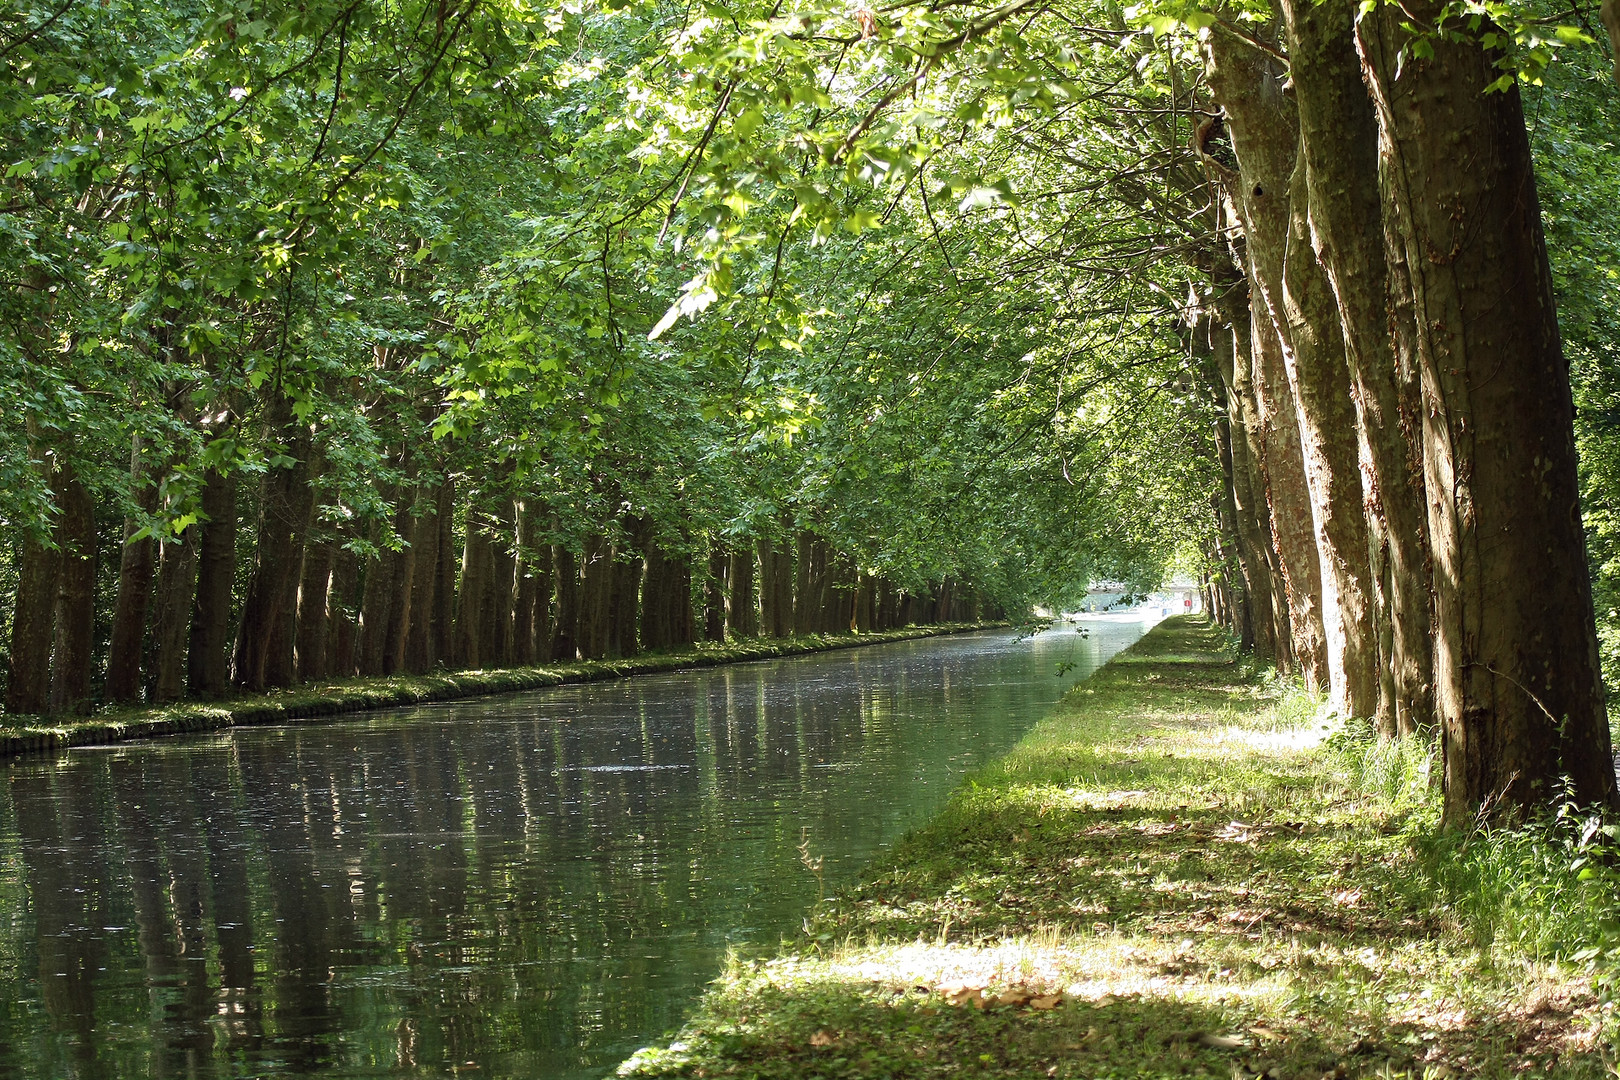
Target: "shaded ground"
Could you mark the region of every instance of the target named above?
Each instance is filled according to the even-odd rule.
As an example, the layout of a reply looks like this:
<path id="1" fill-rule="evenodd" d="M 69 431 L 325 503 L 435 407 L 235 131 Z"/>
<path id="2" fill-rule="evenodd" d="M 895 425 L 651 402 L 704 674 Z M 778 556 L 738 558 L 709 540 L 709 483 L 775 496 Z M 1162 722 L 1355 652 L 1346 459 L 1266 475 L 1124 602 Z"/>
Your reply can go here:
<path id="1" fill-rule="evenodd" d="M 902 843 L 853 895 L 828 901 L 775 959 L 735 961 L 677 1042 L 643 1050 L 620 1070 L 631 1076 L 853 1077 L 1000 1076 L 1111 1077 L 1612 1076 L 1599 1034 L 1609 1011 L 1590 991 L 1590 978 L 1500 940 L 1488 944 L 1439 880 L 1440 860 L 1456 858 L 1428 838 L 1433 822 L 1421 784 L 1373 792 L 1344 752 L 1325 747 L 1315 702 L 1265 679 L 1230 655 L 1223 635 L 1192 619 L 1171 619 L 1078 688 L 1001 763 L 979 775 L 930 826 Z"/>

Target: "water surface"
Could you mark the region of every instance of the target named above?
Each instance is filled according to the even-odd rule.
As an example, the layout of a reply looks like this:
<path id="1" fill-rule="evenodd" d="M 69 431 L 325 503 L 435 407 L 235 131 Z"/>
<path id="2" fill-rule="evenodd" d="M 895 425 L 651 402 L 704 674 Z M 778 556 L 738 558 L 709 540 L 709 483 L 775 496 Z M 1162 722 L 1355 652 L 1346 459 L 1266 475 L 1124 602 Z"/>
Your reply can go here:
<path id="1" fill-rule="evenodd" d="M 540 691 L 327 721 L 71 751 L 10 762 L 0 804 L 0 1077 L 594 1077 L 675 1026 L 731 947 L 768 947 L 794 929 L 820 890 L 844 887 L 877 849 L 928 817 L 965 772 L 1005 752 L 1066 688 L 1141 635 L 1149 623 L 1107 615 L 1020 641 L 1008 632 L 979 633 Z M 825 861 L 822 884 L 801 864 L 799 844 Z"/>

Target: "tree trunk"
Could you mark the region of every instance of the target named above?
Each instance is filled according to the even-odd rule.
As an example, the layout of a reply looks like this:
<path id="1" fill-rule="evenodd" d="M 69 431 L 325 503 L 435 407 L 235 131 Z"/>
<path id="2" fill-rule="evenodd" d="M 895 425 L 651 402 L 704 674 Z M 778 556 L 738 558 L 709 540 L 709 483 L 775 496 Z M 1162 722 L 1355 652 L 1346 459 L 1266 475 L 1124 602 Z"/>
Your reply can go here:
<path id="1" fill-rule="evenodd" d="M 1377 118 L 1364 83 L 1354 45 L 1353 14 L 1349 0 L 1331 0 L 1319 4 L 1288 0 L 1282 5 L 1287 21 L 1304 162 L 1307 170 L 1311 232 L 1335 296 L 1352 384 L 1364 485 L 1381 670 L 1379 726 L 1385 735 L 1410 734 L 1432 723 L 1428 570 L 1417 409 L 1402 409 L 1401 369 L 1416 374 L 1411 363 L 1399 361 L 1389 322 L 1410 322 L 1389 304 L 1391 281 L 1382 238 L 1367 223 L 1381 218 Z"/>
<path id="2" fill-rule="evenodd" d="M 357 659 L 359 601 L 359 559 L 354 552 L 340 543 L 335 554 L 327 604 L 329 653 L 328 672 L 332 677 L 345 678 L 355 674 L 358 666 Z"/>
<path id="3" fill-rule="evenodd" d="M 283 620 L 291 616 L 301 571 L 302 551 L 313 504 L 311 493 L 311 433 L 308 426 L 294 419 L 291 399 L 276 390 L 266 406 L 266 437 L 271 441 L 285 440 L 284 452 L 294 460 L 290 466 L 269 468 L 261 479 L 253 567 L 243 605 L 232 665 L 234 684 L 252 690 L 288 685 L 292 678 L 293 636 L 284 632 Z"/>
<path id="4" fill-rule="evenodd" d="M 52 644 L 55 636 L 56 607 L 61 564 L 61 552 L 38 541 L 30 533 L 23 540 L 12 626 L 6 708 L 10 714 L 44 714 L 50 706 Z"/>
<path id="5" fill-rule="evenodd" d="M 761 571 L 761 617 L 762 631 L 772 637 L 786 637 L 791 631 L 791 593 L 792 579 L 790 566 L 783 567 L 788 561 L 771 539 L 762 537 L 757 542 Z M 782 587 L 784 578 L 788 584 L 786 590 Z"/>
<path id="6" fill-rule="evenodd" d="M 744 541 L 733 549 L 727 573 L 729 592 L 727 603 L 727 621 L 732 639 L 753 638 L 759 635 L 759 622 L 756 605 L 755 574 L 755 557 L 753 546 Z"/>
<path id="7" fill-rule="evenodd" d="M 725 639 L 726 607 L 725 581 L 731 560 L 726 551 L 718 542 L 714 542 L 710 552 L 708 570 L 704 588 L 705 606 L 704 640 L 722 643 Z"/>
<path id="8" fill-rule="evenodd" d="M 106 697 L 111 702 L 134 702 L 140 697 L 142 658 L 155 570 L 155 545 L 150 536 L 134 539 L 146 522 L 133 517 L 126 518 L 109 647 L 106 678 Z M 132 500 L 145 517 L 156 509 L 158 490 L 144 457 L 141 440 L 138 434 L 131 438 L 130 485 Z"/>
<path id="9" fill-rule="evenodd" d="M 307 544 L 297 606 L 298 623 L 295 644 L 298 677 L 305 682 L 324 679 L 328 676 L 328 635 L 330 624 L 328 613 L 329 594 L 337 547 L 335 538 L 323 535 Z"/>
<path id="10" fill-rule="evenodd" d="M 571 661 L 577 657 L 580 608 L 580 578 L 578 558 L 565 546 L 553 546 L 553 554 L 555 607 L 551 654 L 553 660 Z"/>
<path id="11" fill-rule="evenodd" d="M 402 550 L 385 555 L 393 564 L 389 573 L 390 596 L 387 607 L 386 635 L 382 660 L 382 673 L 392 675 L 405 670 L 405 659 L 411 624 L 416 617 L 414 606 L 418 532 L 422 521 L 413 511 L 421 493 L 419 488 L 410 488 L 403 498 L 395 518 L 395 529 L 403 541 Z"/>
<path id="12" fill-rule="evenodd" d="M 534 572 L 534 562 L 536 515 L 532 503 L 526 502 L 518 506 L 516 545 L 516 584 L 513 619 L 513 663 L 524 666 L 534 665 L 538 659 L 535 632 L 535 618 L 540 586 Z"/>
<path id="13" fill-rule="evenodd" d="M 59 503 L 62 509 L 56 525 L 57 543 L 61 553 L 55 623 L 50 704 L 52 712 L 80 714 L 91 711 L 91 679 L 94 642 L 97 541 L 94 501 L 88 489 L 69 467 L 61 472 Z"/>
<path id="14" fill-rule="evenodd" d="M 187 657 L 189 695 L 208 698 L 224 695 L 229 689 L 233 589 L 236 564 L 237 474 L 223 474 L 211 469 L 205 475 L 200 501 L 203 518 L 198 540 L 198 572 Z"/>
<path id="15" fill-rule="evenodd" d="M 492 545 L 488 533 L 480 524 L 481 515 L 475 505 L 467 510 L 455 626 L 454 666 L 465 669 L 475 669 L 486 665 L 484 637 L 485 633 L 487 596 L 492 572 Z"/>
<path id="16" fill-rule="evenodd" d="M 1423 399 L 1422 436 L 1435 595 L 1434 630 L 1435 703 L 1443 734 L 1446 825 L 1462 828 L 1480 815 L 1509 821 L 1550 803 L 1567 776 L 1570 795 L 1584 803 L 1615 804 L 1616 792 L 1579 503 L 1571 391 L 1559 333 L 1526 129 L 1517 87 L 1485 93 L 1501 72 L 1478 44 L 1432 39 L 1432 57 L 1406 61 L 1397 87 L 1395 73 L 1405 20 L 1431 24 L 1439 5 L 1417 0 L 1397 14 L 1381 8 L 1361 19 L 1360 40 L 1388 151 L 1386 210 L 1410 275 Z"/>
<path id="17" fill-rule="evenodd" d="M 395 552 L 382 544 L 389 532 L 381 520 L 372 522 L 371 531 L 376 552 L 365 565 L 361 592 L 359 625 L 357 632 L 357 668 L 362 676 L 377 676 L 385 674 L 389 654 L 391 613 L 396 595 L 396 578 L 401 566 Z M 391 502 L 398 498 L 397 491 L 389 491 L 385 497 Z M 408 544 L 409 535 L 401 537 Z"/>
<path id="18" fill-rule="evenodd" d="M 642 582 L 643 558 L 640 550 L 632 545 L 619 543 L 614 549 L 612 600 L 610 615 L 609 655 L 616 657 L 632 656 L 638 654 L 639 598 Z"/>
<path id="19" fill-rule="evenodd" d="M 496 510 L 491 518 L 490 553 L 490 570 L 487 589 L 483 631 L 484 665 L 490 667 L 505 667 L 511 665 L 514 646 L 513 604 L 515 587 L 516 561 L 512 546 L 515 535 L 515 505 L 512 499 L 503 496 L 497 503 Z"/>
<path id="20" fill-rule="evenodd" d="M 1325 596 L 1314 501 L 1306 466 L 1306 450 L 1290 367 L 1296 366 L 1285 309 L 1284 280 L 1290 225 L 1289 189 L 1297 158 L 1298 128 L 1292 101 L 1284 92 L 1284 65 L 1238 36 L 1218 28 L 1206 41 L 1206 73 L 1211 90 L 1224 111 L 1240 171 L 1227 181 L 1234 190 L 1233 206 L 1242 225 L 1251 309 L 1251 336 L 1262 437 L 1261 463 L 1289 607 L 1295 655 L 1309 690 L 1328 687 L 1328 624 L 1338 624 L 1339 613 L 1324 610 L 1339 599 L 1330 574 Z"/>
<path id="21" fill-rule="evenodd" d="M 185 692 L 187 646 L 197 582 L 197 553 L 201 526 L 193 524 L 177 539 L 161 544 L 151 631 L 153 647 L 153 661 L 148 683 L 148 701 L 155 703 L 165 703 L 179 700 Z"/>
<path id="22" fill-rule="evenodd" d="M 432 641 L 433 663 L 448 664 L 455 652 L 456 608 L 456 568 L 459 564 L 456 551 L 456 487 L 454 481 L 446 479 L 439 487 L 435 517 L 439 525 L 439 540 L 435 549 L 438 553 L 437 583 L 433 590 L 433 612 L 427 628 Z"/>
<path id="23" fill-rule="evenodd" d="M 438 547 L 442 533 L 438 517 L 442 503 L 442 484 L 431 491 L 432 500 L 424 500 L 426 512 L 417 518 L 413 530 L 413 553 L 408 624 L 406 628 L 401 670 L 413 673 L 423 673 L 433 670 L 439 659 L 434 653 L 433 620 L 437 605 L 437 592 L 439 584 L 439 564 Z"/>
<path id="24" fill-rule="evenodd" d="M 607 657 L 609 641 L 613 575 L 613 553 L 611 544 L 602 536 L 592 535 L 587 538 L 582 559 L 582 583 L 580 593 L 580 612 L 578 637 L 580 656 L 591 661 Z"/>

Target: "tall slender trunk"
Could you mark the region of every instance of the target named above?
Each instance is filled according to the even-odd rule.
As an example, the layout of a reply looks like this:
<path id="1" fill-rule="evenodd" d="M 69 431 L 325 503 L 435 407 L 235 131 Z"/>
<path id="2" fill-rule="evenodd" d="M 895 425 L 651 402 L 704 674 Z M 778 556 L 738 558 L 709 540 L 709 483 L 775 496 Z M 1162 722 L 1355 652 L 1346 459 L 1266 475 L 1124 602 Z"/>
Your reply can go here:
<path id="1" fill-rule="evenodd" d="M 433 620 L 436 607 L 439 576 L 438 546 L 441 536 L 438 514 L 443 501 L 441 496 L 442 484 L 424 492 L 423 513 L 416 519 L 413 535 L 413 559 L 411 579 L 410 614 L 406 630 L 401 670 L 413 673 L 432 671 L 438 660 L 433 651 Z"/>
<path id="2" fill-rule="evenodd" d="M 1284 1 L 1304 158 L 1307 169 L 1310 223 L 1315 245 L 1334 290 L 1353 387 L 1369 536 L 1381 669 L 1379 725 L 1385 735 L 1410 734 L 1431 725 L 1429 577 L 1418 410 L 1413 396 L 1403 408 L 1402 384 L 1415 382 L 1415 364 L 1397 354 L 1396 339 L 1410 338 L 1410 328 L 1390 333 L 1391 324 L 1410 324 L 1410 303 L 1390 304 L 1392 281 L 1382 236 L 1367 226 L 1381 217 L 1377 118 L 1356 57 L 1351 0 Z"/>
<path id="3" fill-rule="evenodd" d="M 759 622 L 756 604 L 755 575 L 755 554 L 752 546 L 745 541 L 737 545 L 732 551 L 727 574 L 729 586 L 727 609 L 727 621 L 733 638 L 751 638 L 759 635 Z"/>
<path id="4" fill-rule="evenodd" d="M 1340 715 L 1370 718 L 1378 713 L 1380 663 L 1366 511 L 1364 501 L 1357 411 L 1352 399 L 1344 336 L 1332 287 L 1320 264 L 1310 235 L 1307 169 L 1302 155 L 1290 180 L 1289 231 L 1283 286 L 1289 380 L 1296 400 L 1320 565 L 1331 704 Z"/>
<path id="5" fill-rule="evenodd" d="M 492 555 L 488 534 L 479 524 L 480 515 L 477 506 L 468 506 L 461 548 L 461 581 L 457 590 L 455 666 L 459 668 L 483 667 L 484 662 L 484 607 Z"/>
<path id="6" fill-rule="evenodd" d="M 451 663 L 455 648 L 454 641 L 458 555 L 455 542 L 454 514 L 455 510 L 455 483 L 447 478 L 437 491 L 436 519 L 438 530 L 434 599 L 429 625 L 432 655 L 434 664 Z"/>
<path id="7" fill-rule="evenodd" d="M 422 520 L 413 512 L 421 492 L 420 487 L 407 490 L 396 513 L 395 528 L 404 543 L 401 550 L 386 555 L 393 563 L 389 575 L 390 596 L 387 608 L 386 639 L 383 647 L 382 670 L 384 674 L 395 674 L 404 670 L 410 627 L 416 616 L 414 605 L 418 534 Z"/>
<path id="8" fill-rule="evenodd" d="M 236 564 L 237 474 L 207 471 L 199 500 L 203 517 L 198 540 L 198 572 L 187 657 L 189 695 L 204 698 L 222 696 L 229 688 L 233 588 Z"/>
<path id="9" fill-rule="evenodd" d="M 553 587 L 554 581 L 553 548 L 537 536 L 533 554 L 534 562 L 532 574 L 536 590 L 534 610 L 534 645 L 536 662 L 544 663 L 552 659 L 551 649 L 553 633 Z M 636 564 L 639 579 L 639 557 Z M 630 632 L 633 640 L 634 628 Z"/>
<path id="10" fill-rule="evenodd" d="M 516 522 L 516 584 L 513 608 L 513 664 L 526 666 L 535 664 L 538 658 L 535 634 L 535 616 L 540 584 L 534 574 L 534 537 L 537 515 L 532 502 L 526 501 L 519 505 Z"/>
<path id="11" fill-rule="evenodd" d="M 61 713 L 84 713 L 90 711 L 95 614 L 95 588 L 97 572 L 97 538 L 94 501 L 88 489 L 70 467 L 62 469 L 59 500 L 61 509 L 55 533 L 61 553 L 52 663 L 51 711 Z"/>
<path id="12" fill-rule="evenodd" d="M 310 427 L 294 418 L 291 399 L 277 389 L 266 406 L 266 438 L 281 443 L 291 465 L 268 468 L 261 479 L 253 567 L 243 605 L 233 660 L 233 679 L 236 685 L 254 690 L 290 684 L 293 674 L 293 637 L 285 631 L 284 621 L 292 616 L 301 569 L 303 542 L 308 530 L 313 502 L 310 489 L 312 441 Z"/>
<path id="13" fill-rule="evenodd" d="M 725 641 L 726 604 L 725 585 L 731 559 L 724 547 L 713 541 L 709 558 L 708 572 L 704 585 L 705 605 L 704 640 L 720 642 Z"/>
<path id="14" fill-rule="evenodd" d="M 156 592 L 151 625 L 153 660 L 147 688 L 148 700 L 154 703 L 165 703 L 179 700 L 185 692 L 187 646 L 198 576 L 197 558 L 201 526 L 194 524 L 186 529 L 177 540 L 171 540 L 160 545 Z"/>
<path id="15" fill-rule="evenodd" d="M 1381 8 L 1361 18 L 1359 39 L 1385 145 L 1385 216 L 1409 278 L 1422 391 L 1422 434 L 1434 592 L 1435 707 L 1441 725 L 1445 775 L 1444 821 L 1462 827 L 1482 813 L 1508 821 L 1549 803 L 1565 776 L 1572 796 L 1581 802 L 1615 804 L 1617 792 L 1598 664 L 1597 640 L 1579 502 L 1571 390 L 1559 332 L 1528 139 L 1516 83 L 1501 92 L 1484 92 L 1499 76 L 1494 56 L 1474 43 L 1433 38 L 1431 55 L 1396 66 L 1408 24 L 1433 24 L 1439 4 L 1415 0 L 1395 13 Z"/>
<path id="16" fill-rule="evenodd" d="M 783 565 L 787 561 L 773 540 L 763 537 L 756 541 L 761 569 L 761 623 L 763 632 L 772 637 L 786 637 L 791 631 L 791 570 Z M 785 599 L 782 583 L 785 577 L 788 585 Z"/>
<path id="17" fill-rule="evenodd" d="M 491 667 L 506 667 L 512 662 L 514 643 L 513 606 L 515 587 L 516 559 L 513 550 L 515 531 L 515 504 L 510 497 L 503 496 L 497 503 L 495 512 L 491 517 L 490 564 L 484 615 L 484 665 Z"/>
<path id="18" fill-rule="evenodd" d="M 155 545 L 150 536 L 136 537 L 146 522 L 132 516 L 126 518 L 106 671 L 106 698 L 112 702 L 130 702 L 138 699 L 141 689 L 142 656 L 155 571 Z M 130 488 L 132 501 L 143 517 L 150 516 L 157 506 L 158 490 L 144 451 L 141 437 L 137 434 L 131 437 Z"/>
<path id="19" fill-rule="evenodd" d="M 553 660 L 574 660 L 578 653 L 578 638 L 580 607 L 580 579 L 578 557 L 564 546 L 554 546 L 552 559 L 555 579 L 554 592 L 556 599 L 551 654 Z"/>
<path id="20" fill-rule="evenodd" d="M 592 660 L 606 658 L 609 643 L 613 572 L 613 553 L 611 544 L 602 536 L 592 535 L 586 539 L 582 561 L 582 584 L 580 594 L 580 612 L 578 637 L 580 656 L 585 659 Z"/>
<path id="21" fill-rule="evenodd" d="M 360 604 L 360 615 L 357 633 L 357 668 L 362 676 L 384 675 L 389 651 L 391 610 L 396 596 L 396 577 L 401 565 L 394 552 L 381 542 L 388 536 L 388 528 L 381 520 L 372 522 L 371 532 L 376 552 L 364 565 Z M 400 495 L 391 486 L 385 497 L 394 503 Z M 401 536 L 407 544 L 409 536 Z"/>
<path id="22" fill-rule="evenodd" d="M 808 531 L 801 531 L 796 535 L 795 570 L 792 599 L 792 633 L 805 634 L 813 632 L 819 608 L 818 583 L 815 579 L 813 561 L 814 538 Z"/>
<path id="23" fill-rule="evenodd" d="M 639 596 L 642 582 L 643 558 L 639 549 L 630 544 L 621 543 L 614 547 L 612 598 L 609 622 L 609 655 L 617 657 L 633 656 L 638 652 Z"/>
<path id="24" fill-rule="evenodd" d="M 324 679 L 328 674 L 328 600 L 337 548 L 336 539 L 329 534 L 311 538 L 307 546 L 299 590 L 295 644 L 298 677 L 304 681 Z"/>
<path id="25" fill-rule="evenodd" d="M 1294 105 L 1284 92 L 1285 71 L 1279 62 L 1237 35 L 1219 29 L 1206 40 L 1206 74 L 1215 99 L 1222 105 L 1239 165 L 1238 175 L 1227 178 L 1245 241 L 1243 257 L 1250 285 L 1251 345 L 1262 439 L 1260 462 L 1288 604 L 1295 657 L 1309 689 L 1328 687 L 1328 625 L 1341 617 L 1324 609 L 1339 598 L 1331 575 L 1325 592 L 1315 509 L 1290 365 L 1295 366 L 1284 307 L 1284 280 L 1290 225 L 1289 186 L 1295 170 L 1298 138 Z"/>
<path id="26" fill-rule="evenodd" d="M 23 540 L 12 625 L 7 692 L 5 708 L 11 714 L 42 714 L 50 707 L 51 653 L 55 632 L 57 594 L 61 567 L 61 551 L 26 534 Z"/>
<path id="27" fill-rule="evenodd" d="M 329 655 L 328 672 L 333 677 L 349 677 L 356 673 L 358 666 L 358 648 L 360 600 L 359 559 L 355 552 L 340 544 L 335 554 L 327 603 Z"/>

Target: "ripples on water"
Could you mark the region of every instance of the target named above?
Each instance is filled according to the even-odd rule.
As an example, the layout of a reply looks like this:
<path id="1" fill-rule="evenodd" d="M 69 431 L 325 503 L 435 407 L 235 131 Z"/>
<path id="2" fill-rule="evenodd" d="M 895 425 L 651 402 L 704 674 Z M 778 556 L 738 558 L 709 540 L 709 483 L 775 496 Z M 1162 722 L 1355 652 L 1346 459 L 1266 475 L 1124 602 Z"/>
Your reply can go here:
<path id="1" fill-rule="evenodd" d="M 795 927 L 818 890 L 795 850 L 803 834 L 825 860 L 828 889 L 848 884 L 875 849 L 927 818 L 964 772 L 1006 751 L 1066 688 L 1141 634 L 1148 623 L 1108 616 L 1023 641 L 995 631 L 366 715 L 356 719 L 90 749 L 10 762 L 0 805 L 0 1077 L 438 1076 L 454 1070 L 483 1077 L 596 1077 L 650 1038 L 675 1027 L 731 944 L 771 944 Z"/>

